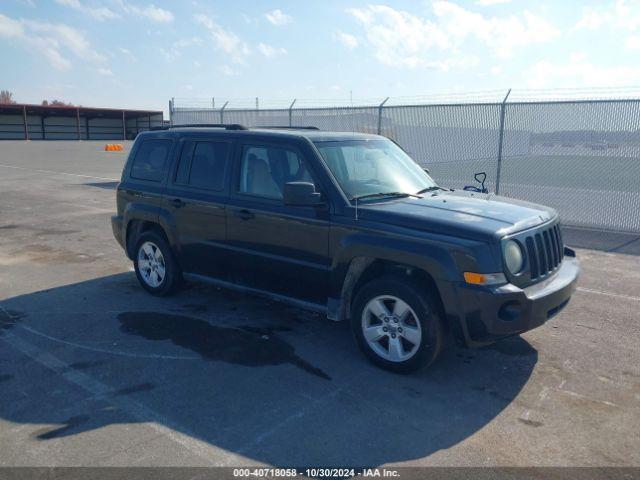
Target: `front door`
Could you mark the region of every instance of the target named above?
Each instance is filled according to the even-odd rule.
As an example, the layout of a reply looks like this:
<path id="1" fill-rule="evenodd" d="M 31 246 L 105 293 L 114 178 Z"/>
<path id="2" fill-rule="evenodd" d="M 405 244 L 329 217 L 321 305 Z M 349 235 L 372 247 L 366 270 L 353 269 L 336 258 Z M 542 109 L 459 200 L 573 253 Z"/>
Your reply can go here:
<path id="1" fill-rule="evenodd" d="M 235 275 L 234 281 L 252 287 L 323 305 L 326 305 L 329 268 L 330 264 L 328 254 L 329 218 L 327 206 L 315 207 L 284 206 L 282 195 L 284 184 L 290 181 L 314 182 L 313 175 L 300 151 L 293 147 L 278 144 L 253 142 L 241 145 L 238 157 L 227 210 L 227 240 L 233 260 L 232 270 Z"/>

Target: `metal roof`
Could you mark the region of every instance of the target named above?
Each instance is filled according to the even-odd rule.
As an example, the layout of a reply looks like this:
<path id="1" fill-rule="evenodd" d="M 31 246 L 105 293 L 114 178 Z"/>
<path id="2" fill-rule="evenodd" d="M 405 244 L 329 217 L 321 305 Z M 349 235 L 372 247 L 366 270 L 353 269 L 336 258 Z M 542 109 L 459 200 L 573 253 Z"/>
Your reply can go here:
<path id="1" fill-rule="evenodd" d="M 145 117 L 147 116 L 162 115 L 163 111 L 126 109 L 121 109 L 101 108 L 78 106 L 61 106 L 22 104 L 0 104 L 0 114 L 9 114 L 22 113 L 26 110 L 26 115 L 75 117 L 79 111 L 80 116 L 87 117 L 122 118 L 123 112 L 127 118 Z"/>

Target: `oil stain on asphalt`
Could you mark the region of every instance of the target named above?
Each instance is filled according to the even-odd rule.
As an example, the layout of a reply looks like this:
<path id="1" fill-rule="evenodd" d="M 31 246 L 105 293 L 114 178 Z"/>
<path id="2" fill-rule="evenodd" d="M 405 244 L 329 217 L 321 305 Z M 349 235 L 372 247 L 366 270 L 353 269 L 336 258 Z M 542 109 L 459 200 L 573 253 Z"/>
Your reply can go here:
<path id="1" fill-rule="evenodd" d="M 153 312 L 123 312 L 118 315 L 122 332 L 156 341 L 169 340 L 175 345 L 192 350 L 205 359 L 252 367 L 270 365 L 291 364 L 311 374 L 327 380 L 331 379 L 327 374 L 296 355 L 294 349 L 291 345 L 275 335 L 274 329 L 249 327 L 232 328 L 216 326 L 198 318 Z"/>

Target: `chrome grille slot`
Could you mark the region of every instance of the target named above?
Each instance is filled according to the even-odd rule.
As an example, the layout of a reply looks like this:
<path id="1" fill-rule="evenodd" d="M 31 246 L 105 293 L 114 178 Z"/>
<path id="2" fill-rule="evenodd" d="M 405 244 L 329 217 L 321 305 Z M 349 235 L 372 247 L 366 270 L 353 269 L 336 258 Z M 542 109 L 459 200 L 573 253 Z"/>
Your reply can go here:
<path id="1" fill-rule="evenodd" d="M 527 237 L 526 240 L 527 253 L 529 260 L 531 278 L 537 278 L 539 274 L 538 262 L 534 243 L 531 237 Z"/>
<path id="2" fill-rule="evenodd" d="M 553 269 L 557 263 L 555 261 L 555 253 L 554 249 L 552 249 L 549 231 L 545 231 L 542 233 L 545 246 L 545 251 L 547 259 L 548 265 L 548 271 Z"/>
<path id="3" fill-rule="evenodd" d="M 546 274 L 548 270 L 547 265 L 547 260 L 542 241 L 542 237 L 540 233 L 535 234 L 535 239 L 537 250 L 539 261 L 540 274 L 542 275 Z"/>
<path id="4" fill-rule="evenodd" d="M 528 256 L 530 275 L 531 280 L 535 280 L 548 274 L 556 270 L 562 261 L 564 254 L 561 231 L 558 225 L 556 225 L 528 236 L 523 240 L 526 247 L 526 252 Z"/>

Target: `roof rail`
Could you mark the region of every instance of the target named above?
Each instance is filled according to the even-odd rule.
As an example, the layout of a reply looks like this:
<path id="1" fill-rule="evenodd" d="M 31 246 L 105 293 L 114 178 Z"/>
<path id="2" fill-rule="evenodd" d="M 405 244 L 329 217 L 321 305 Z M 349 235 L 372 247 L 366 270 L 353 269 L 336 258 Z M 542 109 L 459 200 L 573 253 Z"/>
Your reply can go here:
<path id="1" fill-rule="evenodd" d="M 320 130 L 318 127 L 314 126 L 256 126 L 252 128 L 261 129 L 274 129 L 295 130 Z"/>
<path id="2" fill-rule="evenodd" d="M 180 125 L 174 125 L 168 128 L 190 128 L 194 127 L 203 128 L 220 128 L 228 130 L 249 130 L 246 126 L 239 124 L 182 124 Z"/>

